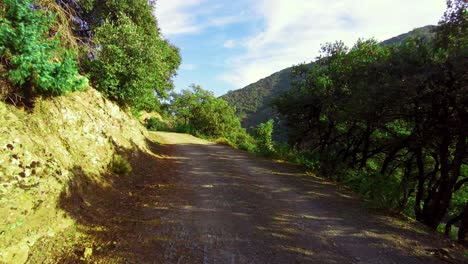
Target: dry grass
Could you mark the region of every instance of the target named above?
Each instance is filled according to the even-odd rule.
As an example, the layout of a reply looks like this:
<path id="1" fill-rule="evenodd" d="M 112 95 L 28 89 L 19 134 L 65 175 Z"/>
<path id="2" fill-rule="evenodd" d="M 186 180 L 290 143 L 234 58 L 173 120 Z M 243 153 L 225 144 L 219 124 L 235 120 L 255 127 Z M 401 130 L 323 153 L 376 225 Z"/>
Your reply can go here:
<path id="1" fill-rule="evenodd" d="M 6 71 L 5 67 L 1 62 L 0 64 L 0 101 L 7 102 L 13 104 L 13 105 L 18 106 L 22 99 L 20 95 L 14 91 L 14 87 L 12 84 L 7 78 L 3 77 Z"/>
<path id="2" fill-rule="evenodd" d="M 39 0 L 39 5 L 47 9 L 51 13 L 55 15 L 56 23 L 52 26 L 53 37 L 57 35 L 59 39 L 61 46 L 69 50 L 74 51 L 77 55 L 78 51 L 78 44 L 79 40 L 73 33 L 73 18 L 76 14 L 74 10 L 67 7 L 65 8 L 56 3 L 56 1 L 52 0 Z"/>

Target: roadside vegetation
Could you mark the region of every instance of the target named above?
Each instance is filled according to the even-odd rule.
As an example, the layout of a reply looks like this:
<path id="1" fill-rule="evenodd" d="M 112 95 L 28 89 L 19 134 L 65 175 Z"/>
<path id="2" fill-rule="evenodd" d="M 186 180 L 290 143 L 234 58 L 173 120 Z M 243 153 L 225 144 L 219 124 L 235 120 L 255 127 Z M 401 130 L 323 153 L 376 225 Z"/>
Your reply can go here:
<path id="1" fill-rule="evenodd" d="M 162 100 L 167 98 L 173 87 L 171 79 L 179 65 L 181 60 L 178 49 L 161 37 L 156 19 L 153 14 L 154 3 L 145 0 L 129 1 L 101 1 L 87 0 L 83 1 L 21 0 L 5 0 L 0 5 L 0 72 L 8 80 L 8 85 L 2 85 L 1 90 L 2 98 L 16 105 L 33 108 L 35 99 L 39 96 L 54 96 L 77 90 L 83 89 L 88 86 L 88 82 L 106 96 L 125 108 L 130 108 L 135 112 L 142 110 L 158 111 Z"/>
<path id="2" fill-rule="evenodd" d="M 146 0 L 5 0 L 0 2 L 0 123 L 2 132 L 0 136 L 0 263 L 42 263 L 46 262 L 69 263 L 87 262 L 105 248 L 100 236 L 90 230 L 96 228 L 104 231 L 119 198 L 127 197 L 138 174 L 140 160 L 158 160 L 150 152 L 146 131 L 130 113 L 136 113 L 142 110 L 158 111 L 162 100 L 168 97 L 173 87 L 171 79 L 180 62 L 179 51 L 161 36 L 153 13 L 155 4 Z M 108 202 L 106 215 L 100 209 Z M 117 186 L 127 189 L 120 194 Z"/>
<path id="3" fill-rule="evenodd" d="M 179 93 L 173 93 L 170 102 L 165 105 L 164 120 L 155 118 L 151 118 L 146 121 L 148 129 L 153 130 L 166 131 L 170 131 L 182 133 L 188 133 L 196 136 L 232 146 L 237 148 L 254 152 L 256 149 L 256 141 L 241 125 L 239 117 L 235 114 L 235 109 L 222 99 L 216 98 L 212 92 L 208 91 L 197 85 L 193 85 L 188 89 L 184 90 Z"/>
<path id="4" fill-rule="evenodd" d="M 435 230 L 439 228 L 448 234 L 456 222 L 458 241 L 465 243 L 468 229 L 468 178 L 467 142 L 468 130 L 468 86 L 467 65 L 468 22 L 467 3 L 463 1 L 449 1 L 447 11 L 442 19 L 433 39 L 411 38 L 398 45 L 381 46 L 375 40 L 360 40 L 351 48 L 346 47 L 341 41 L 324 45 L 320 56 L 312 68 L 301 65 L 294 68 L 293 88 L 282 96 L 277 98 L 274 104 L 278 112 L 286 119 L 289 130 L 289 147 L 302 156 L 300 160 L 323 176 L 346 184 L 369 200 L 374 207 L 398 213 L 405 213 Z M 284 150 L 279 150 L 280 155 L 285 155 Z"/>
<path id="5" fill-rule="evenodd" d="M 448 8 L 432 38 L 415 37 L 392 45 L 382 45 L 374 40 L 359 40 L 351 49 L 340 42 L 325 44 L 315 64 L 299 65 L 292 69 L 291 89 L 275 98 L 272 105 L 287 123 L 288 143 L 273 142 L 274 121 L 270 120 L 248 131 L 243 127 L 234 107 L 196 84 L 178 93 L 173 93 L 172 79 L 181 61 L 178 49 L 161 36 L 153 13 L 154 1 L 140 0 L 85 0 L 81 1 L 69 0 L 5 0 L 0 3 L 0 73 L 5 82 L 0 83 L 0 99 L 15 105 L 33 109 L 36 98 L 60 95 L 92 86 L 125 109 L 137 113 L 143 110 L 161 113 L 164 119 L 148 118 L 145 125 L 151 130 L 183 132 L 265 156 L 287 160 L 304 166 L 320 175 L 345 184 L 363 196 L 375 208 L 408 215 L 435 230 L 439 230 L 449 235 L 455 233 L 458 240 L 466 245 L 468 229 L 468 74 L 468 22 L 467 3 L 463 0 L 448 1 Z M 126 175 L 133 169 L 122 156 L 115 156 L 109 169 L 117 174 Z M 245 106 L 242 114 L 258 109 Z M 247 98 L 258 106 L 257 98 Z"/>
<path id="6" fill-rule="evenodd" d="M 360 40 L 350 49 L 341 42 L 324 44 L 320 55 L 312 67 L 308 64 L 292 68 L 292 89 L 277 97 L 273 105 L 287 123 L 289 134 L 288 144 L 272 141 L 274 126 L 273 119 L 247 131 L 241 127 L 235 110 L 224 101 L 198 86 L 174 95 L 167 107 L 168 122 L 163 129 L 160 121 L 151 120 L 148 124 L 151 128 L 189 133 L 266 156 L 290 161 L 304 166 L 322 176 L 347 185 L 367 200 L 372 208 L 398 214 L 403 213 L 423 223 L 434 230 L 439 230 L 465 243 L 468 229 L 468 175 L 467 145 L 468 125 L 467 54 L 468 18 L 466 1 L 448 1 L 448 8 L 433 37 L 410 37 L 404 41 L 389 45 L 382 45 L 374 40 Z"/>

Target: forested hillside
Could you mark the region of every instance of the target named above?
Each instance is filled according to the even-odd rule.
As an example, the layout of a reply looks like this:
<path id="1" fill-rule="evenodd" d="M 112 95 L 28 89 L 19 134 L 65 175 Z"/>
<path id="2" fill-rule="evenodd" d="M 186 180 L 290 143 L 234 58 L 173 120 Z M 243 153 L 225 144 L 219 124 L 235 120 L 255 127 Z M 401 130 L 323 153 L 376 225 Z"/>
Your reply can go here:
<path id="1" fill-rule="evenodd" d="M 291 89 L 291 72 L 294 67 L 290 67 L 283 70 L 238 90 L 231 91 L 220 97 L 236 108 L 237 113 L 241 118 L 243 127 L 248 128 L 254 127 L 271 119 L 275 119 L 275 126 L 274 139 L 282 141 L 286 141 L 287 135 L 287 128 L 281 118 L 279 118 L 278 114 L 273 108 L 271 104 L 272 100 L 284 92 Z M 434 32 L 435 26 L 425 26 L 387 40 L 383 41 L 381 45 L 390 45 L 399 44 L 410 37 L 421 36 L 428 39 L 434 36 Z M 313 63 L 309 63 L 307 67 L 312 67 Z"/>
<path id="2" fill-rule="evenodd" d="M 427 26 L 415 29 L 407 33 L 402 34 L 397 36 L 381 42 L 382 45 L 397 45 L 402 43 L 407 39 L 415 37 L 421 37 L 426 40 L 430 40 L 431 39 L 435 36 L 435 32 L 437 28 L 438 27 L 433 25 L 429 25 Z"/>

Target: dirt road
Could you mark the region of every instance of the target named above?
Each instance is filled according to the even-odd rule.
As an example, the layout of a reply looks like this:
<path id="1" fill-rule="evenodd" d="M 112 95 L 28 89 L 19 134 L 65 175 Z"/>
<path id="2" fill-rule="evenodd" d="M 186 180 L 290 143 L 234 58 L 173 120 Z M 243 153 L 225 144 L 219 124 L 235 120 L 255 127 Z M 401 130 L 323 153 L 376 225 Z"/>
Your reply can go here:
<path id="1" fill-rule="evenodd" d="M 134 183 L 134 188 L 126 198 L 112 200 L 118 209 L 104 223 L 115 222 L 114 229 L 110 226 L 94 232 L 102 237 L 100 244 L 114 242 L 112 247 L 106 248 L 100 253 L 95 250 L 94 261 L 106 263 L 283 263 L 446 263 L 452 259 L 441 248 L 452 250 L 447 242 L 432 234 L 428 234 L 418 226 L 391 218 L 370 213 L 362 202 L 348 193 L 325 181 L 304 174 L 297 168 L 291 165 L 277 163 L 225 146 L 212 144 L 187 135 L 167 133 L 156 133 L 151 135 L 162 140 L 166 143 L 153 149 L 165 156 L 164 161 L 158 160 L 153 163 L 150 158 L 135 169 L 135 173 L 142 175 L 139 181 Z"/>

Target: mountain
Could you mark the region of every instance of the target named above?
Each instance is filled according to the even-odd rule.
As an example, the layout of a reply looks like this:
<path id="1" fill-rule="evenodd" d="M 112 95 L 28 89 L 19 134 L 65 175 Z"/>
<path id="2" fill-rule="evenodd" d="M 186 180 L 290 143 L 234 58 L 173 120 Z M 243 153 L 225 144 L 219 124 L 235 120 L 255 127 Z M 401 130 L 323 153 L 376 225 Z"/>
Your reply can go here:
<path id="1" fill-rule="evenodd" d="M 421 36 L 425 39 L 429 39 L 433 37 L 435 35 L 435 31 L 437 27 L 437 26 L 432 25 L 428 25 L 420 28 L 417 28 L 407 33 L 405 33 L 381 42 L 382 45 L 390 45 L 399 44 L 406 40 L 407 39 L 412 37 Z"/>
<path id="2" fill-rule="evenodd" d="M 290 79 L 292 67 L 290 67 L 275 73 L 270 76 L 260 80 L 241 89 L 229 92 L 221 98 L 227 101 L 231 105 L 235 107 L 238 115 L 241 117 L 243 127 L 248 128 L 256 127 L 259 124 L 268 121 L 271 117 L 276 119 L 277 115 L 274 109 L 270 105 L 270 103 L 273 99 L 291 88 Z M 279 126 L 275 125 L 275 135 L 278 135 L 277 130 Z M 275 120 L 277 125 L 279 120 Z"/>
<path id="3" fill-rule="evenodd" d="M 275 125 L 274 140 L 285 141 L 287 133 L 287 128 L 270 104 L 273 99 L 291 88 L 291 73 L 292 67 L 289 67 L 238 90 L 231 91 L 220 97 L 236 108 L 238 114 L 241 118 L 243 127 L 248 129 L 256 126 L 271 119 L 275 119 Z M 382 45 L 391 45 L 398 44 L 411 37 L 422 36 L 429 39 L 434 36 L 435 32 L 436 26 L 430 25 L 424 27 L 418 28 L 408 32 L 381 42 Z M 313 66 L 313 62 L 307 65 Z"/>

